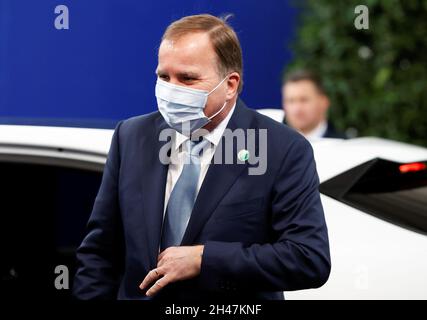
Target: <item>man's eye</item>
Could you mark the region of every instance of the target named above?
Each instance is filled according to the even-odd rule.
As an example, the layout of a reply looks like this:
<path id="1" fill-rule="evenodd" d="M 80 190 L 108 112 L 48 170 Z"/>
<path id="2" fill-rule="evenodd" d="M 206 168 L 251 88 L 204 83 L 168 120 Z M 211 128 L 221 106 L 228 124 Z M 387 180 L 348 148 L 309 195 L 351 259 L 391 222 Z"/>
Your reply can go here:
<path id="1" fill-rule="evenodd" d="M 169 78 L 167 75 L 159 75 L 158 77 L 161 79 L 166 81 L 170 79 Z"/>
<path id="2" fill-rule="evenodd" d="M 183 80 L 187 82 L 192 81 L 194 81 L 196 79 L 192 77 L 183 77 Z"/>

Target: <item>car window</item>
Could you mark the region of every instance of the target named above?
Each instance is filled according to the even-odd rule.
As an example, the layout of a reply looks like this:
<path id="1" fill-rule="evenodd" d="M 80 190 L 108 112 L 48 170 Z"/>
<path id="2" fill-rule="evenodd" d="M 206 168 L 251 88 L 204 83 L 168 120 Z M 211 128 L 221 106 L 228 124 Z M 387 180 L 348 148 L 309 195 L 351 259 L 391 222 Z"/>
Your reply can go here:
<path id="1" fill-rule="evenodd" d="M 422 233 L 427 233 L 427 162 L 399 163 L 377 158 L 360 165 L 333 178 L 320 184 L 320 191 L 324 194 L 390 222 Z"/>
<path id="2" fill-rule="evenodd" d="M 23 297 L 27 297 L 30 290 L 40 296 L 44 295 L 67 298 L 70 294 L 69 290 L 56 290 L 54 286 L 55 266 L 60 265 L 65 265 L 69 268 L 70 284 L 75 271 L 75 251 L 84 236 L 85 228 L 89 216 L 103 175 L 101 171 L 54 165 L 1 161 L 0 166 L 0 206 L 1 218 L 0 229 L 2 258 L 0 263 L 1 279 L 0 291 L 2 295 Z"/>

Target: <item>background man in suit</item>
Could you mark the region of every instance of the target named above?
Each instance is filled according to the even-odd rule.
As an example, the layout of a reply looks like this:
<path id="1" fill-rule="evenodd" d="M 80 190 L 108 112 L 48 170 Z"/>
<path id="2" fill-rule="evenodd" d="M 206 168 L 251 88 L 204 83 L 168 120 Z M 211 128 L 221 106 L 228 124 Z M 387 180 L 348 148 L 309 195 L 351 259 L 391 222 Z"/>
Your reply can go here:
<path id="1" fill-rule="evenodd" d="M 282 88 L 283 106 L 285 113 L 285 117 L 283 122 L 289 125 L 297 130 L 309 139 L 318 138 L 347 138 L 344 134 L 337 131 L 331 121 L 327 120 L 327 113 L 330 105 L 330 101 L 325 91 L 322 83 L 319 77 L 313 72 L 306 70 L 296 70 L 285 76 Z"/>
<path id="2" fill-rule="evenodd" d="M 88 225 L 88 232 L 77 252 L 79 267 L 75 278 L 73 292 L 80 299 L 104 298 L 197 300 L 258 298 L 263 299 L 283 299 L 283 291 L 319 287 L 327 281 L 330 269 L 328 236 L 318 189 L 318 178 L 311 145 L 297 132 L 246 107 L 237 97 L 242 88 L 242 54 L 237 36 L 225 21 L 209 15 L 198 15 L 183 18 L 171 24 L 165 32 L 159 48 L 156 91 L 159 112 L 132 118 L 118 124 L 114 134 L 101 185 Z M 231 151 L 233 163 L 212 162 L 220 150 L 226 155 L 227 132 L 244 132 L 244 139 L 256 141 L 253 149 L 238 149 L 233 138 Z M 250 174 L 254 166 L 248 159 L 263 154 L 266 166 L 262 174 Z M 166 143 L 170 143 L 170 163 L 164 164 L 160 155 Z M 166 130 L 172 131 L 171 139 L 166 141 L 161 137 Z M 261 139 L 262 131 L 267 133 L 266 139 Z"/>

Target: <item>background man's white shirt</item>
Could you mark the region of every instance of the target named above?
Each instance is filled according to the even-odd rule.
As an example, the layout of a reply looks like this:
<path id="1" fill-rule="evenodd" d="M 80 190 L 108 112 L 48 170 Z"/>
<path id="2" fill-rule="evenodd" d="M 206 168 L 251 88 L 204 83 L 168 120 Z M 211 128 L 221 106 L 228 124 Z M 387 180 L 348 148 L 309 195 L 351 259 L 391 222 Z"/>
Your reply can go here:
<path id="1" fill-rule="evenodd" d="M 305 134 L 305 137 L 310 140 L 315 139 L 322 138 L 326 132 L 328 127 L 328 125 L 326 121 L 322 121 L 311 131 L 309 133 Z"/>

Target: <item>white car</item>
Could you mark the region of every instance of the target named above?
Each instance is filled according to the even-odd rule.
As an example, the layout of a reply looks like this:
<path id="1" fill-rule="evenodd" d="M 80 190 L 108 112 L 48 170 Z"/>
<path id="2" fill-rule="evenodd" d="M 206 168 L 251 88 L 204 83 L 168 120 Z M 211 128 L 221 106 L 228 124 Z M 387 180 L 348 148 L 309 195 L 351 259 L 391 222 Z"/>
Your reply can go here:
<path id="1" fill-rule="evenodd" d="M 322 139 L 312 142 L 320 180 L 321 196 L 329 231 L 332 263 L 332 270 L 328 282 L 319 289 L 285 292 L 286 299 L 427 299 L 427 149 L 411 145 L 383 139 L 367 137 L 348 140 Z M 2 223 L 0 229 L 2 250 L 5 254 L 1 264 L 3 290 L 11 295 L 25 291 L 29 279 L 34 283 L 34 276 L 47 268 L 53 272 L 55 264 L 63 264 L 70 267 L 70 275 L 74 272 L 74 250 L 80 242 L 101 178 L 113 130 L 99 129 L 0 125 L 0 155 Z M 39 278 L 38 286 L 52 286 L 47 275 Z M 262 112 L 280 121 L 281 117 L 276 110 Z"/>

